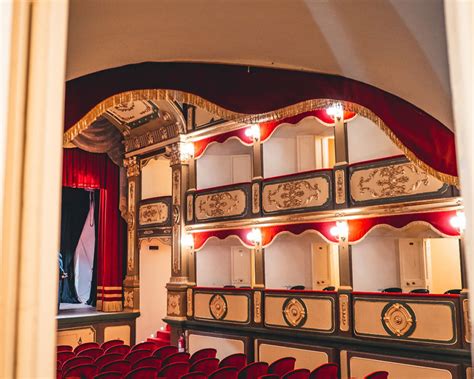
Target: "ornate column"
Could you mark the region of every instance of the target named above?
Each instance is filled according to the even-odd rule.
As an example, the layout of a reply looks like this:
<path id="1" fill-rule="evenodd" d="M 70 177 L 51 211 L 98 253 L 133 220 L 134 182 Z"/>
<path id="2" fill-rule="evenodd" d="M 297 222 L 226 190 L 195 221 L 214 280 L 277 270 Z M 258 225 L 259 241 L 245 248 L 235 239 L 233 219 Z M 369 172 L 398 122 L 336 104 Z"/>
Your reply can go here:
<path id="1" fill-rule="evenodd" d="M 140 200 L 141 188 L 141 178 L 140 165 L 136 156 L 124 159 L 124 167 L 126 168 L 127 176 L 128 195 L 127 210 L 127 273 L 124 282 L 124 308 L 127 310 L 139 310 L 139 255 L 137 227 L 138 221 L 138 205 Z"/>

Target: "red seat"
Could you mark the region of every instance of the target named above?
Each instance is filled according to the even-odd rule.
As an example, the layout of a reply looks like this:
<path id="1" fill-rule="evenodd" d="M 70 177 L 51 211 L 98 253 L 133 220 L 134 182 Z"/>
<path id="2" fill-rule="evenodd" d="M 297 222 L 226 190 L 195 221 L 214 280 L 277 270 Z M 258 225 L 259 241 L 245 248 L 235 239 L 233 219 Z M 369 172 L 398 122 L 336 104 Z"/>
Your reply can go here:
<path id="1" fill-rule="evenodd" d="M 134 369 L 142 367 L 154 367 L 158 372 L 162 367 L 162 362 L 160 359 L 153 357 L 149 356 L 151 357 L 146 357 L 138 361 L 132 365 L 132 369 Z"/>
<path id="2" fill-rule="evenodd" d="M 111 340 L 104 342 L 99 346 L 105 351 L 109 348 L 115 346 L 123 345 L 124 343 L 124 341 L 123 340 L 115 339 L 116 340 Z"/>
<path id="3" fill-rule="evenodd" d="M 111 353 L 113 354 L 105 354 L 97 358 L 95 361 L 96 366 L 100 369 L 101 368 L 107 364 L 114 361 L 122 360 L 122 355 L 120 354 L 115 354 Z"/>
<path id="4" fill-rule="evenodd" d="M 182 376 L 181 377 L 180 379 L 206 379 L 209 377 L 205 374 L 200 372 L 191 372 L 193 373 L 189 373 Z"/>
<path id="5" fill-rule="evenodd" d="M 199 360 L 192 365 L 190 369 L 190 372 L 201 372 L 207 375 L 209 375 L 218 369 L 219 364 L 219 360 L 216 358 L 207 358 Z"/>
<path id="6" fill-rule="evenodd" d="M 221 361 L 219 365 L 219 368 L 228 367 L 233 367 L 238 369 L 239 370 L 244 367 L 247 363 L 247 359 L 246 354 L 241 353 L 237 353 L 228 356 Z"/>
<path id="7" fill-rule="evenodd" d="M 119 372 L 104 372 L 106 373 L 101 373 L 94 376 L 94 379 L 122 379 L 124 375 Z"/>
<path id="8" fill-rule="evenodd" d="M 258 377 L 264 375 L 268 373 L 268 363 L 264 362 L 255 362 L 250 364 L 249 364 L 240 370 L 238 374 L 238 379 L 258 379 Z"/>
<path id="9" fill-rule="evenodd" d="M 132 370 L 131 372 L 126 375 L 125 379 L 156 379 L 157 377 L 157 371 L 155 368 L 151 367 L 142 367 Z"/>
<path id="10" fill-rule="evenodd" d="M 78 357 L 82 356 L 86 356 L 90 357 L 94 360 L 103 355 L 104 355 L 104 351 L 101 349 L 97 347 L 98 348 L 91 348 L 84 350 L 80 351 L 77 355 Z"/>
<path id="11" fill-rule="evenodd" d="M 338 365 L 333 363 L 328 363 L 320 366 L 311 372 L 309 379 L 338 379 L 339 369 Z"/>
<path id="12" fill-rule="evenodd" d="M 95 365 L 91 364 L 86 364 L 84 365 L 76 366 L 71 368 L 63 374 L 63 378 L 65 379 L 70 378 L 85 378 L 93 378 L 97 373 L 97 368 Z"/>
<path id="13" fill-rule="evenodd" d="M 260 376 L 259 379 L 280 379 L 281 377 L 279 375 L 275 374 L 265 374 L 267 375 Z"/>
<path id="14" fill-rule="evenodd" d="M 310 376 L 310 371 L 307 369 L 296 369 L 286 374 L 281 378 L 284 379 L 308 379 Z"/>
<path id="15" fill-rule="evenodd" d="M 173 363 L 184 362 L 189 363 L 189 357 L 190 357 L 189 353 L 183 352 L 180 352 L 173 354 L 165 358 L 162 363 L 163 367 Z"/>
<path id="16" fill-rule="evenodd" d="M 158 347 L 152 342 L 142 342 L 132 347 L 130 351 L 141 350 L 148 350 L 153 352 L 153 351 L 157 350 Z"/>
<path id="17" fill-rule="evenodd" d="M 389 374 L 388 372 L 384 371 L 377 371 L 365 376 L 365 378 L 363 379 L 387 379 Z"/>
<path id="18" fill-rule="evenodd" d="M 73 352 L 58 352 L 57 355 L 57 361 L 61 362 L 61 364 L 64 364 L 64 362 L 76 356 L 75 355 Z"/>
<path id="19" fill-rule="evenodd" d="M 177 362 L 179 363 L 174 363 L 166 366 L 161 369 L 158 375 L 159 378 L 163 377 L 169 379 L 178 379 L 189 372 L 189 363 L 181 362 Z"/>
<path id="20" fill-rule="evenodd" d="M 272 363 L 268 368 L 268 373 L 271 374 L 275 374 L 281 376 L 282 376 L 287 373 L 294 370 L 295 364 L 296 359 L 292 357 L 286 357 L 277 360 Z"/>
<path id="21" fill-rule="evenodd" d="M 191 365 L 198 361 L 202 359 L 209 358 L 215 358 L 217 354 L 217 350 L 212 348 L 206 348 L 197 351 L 193 353 L 189 360 L 189 361 Z"/>
<path id="22" fill-rule="evenodd" d="M 63 375 L 62 377 L 62 372 L 60 368 L 57 368 L 56 373 L 56 379 L 62 379 Z"/>
<path id="23" fill-rule="evenodd" d="M 208 379 L 237 379 L 238 373 L 238 369 L 234 367 L 224 367 L 219 369 L 210 375 L 209 374 Z"/>
<path id="24" fill-rule="evenodd" d="M 99 344 L 95 342 L 86 342 L 88 343 L 84 343 L 77 346 L 76 347 L 74 350 L 75 355 L 84 350 L 92 348 L 98 348 L 99 346 Z"/>
<path id="25" fill-rule="evenodd" d="M 153 357 L 159 358 L 159 359 L 163 360 L 167 357 L 178 352 L 178 350 L 176 346 L 164 346 L 160 348 L 159 348 L 153 352 Z"/>
<path id="26" fill-rule="evenodd" d="M 120 354 L 123 356 L 127 355 L 130 351 L 130 347 L 129 345 L 121 344 L 123 345 L 118 345 L 110 347 L 106 350 L 105 349 L 105 354 L 114 353 Z"/>
<path id="27" fill-rule="evenodd" d="M 65 351 L 68 352 L 72 352 L 73 350 L 72 346 L 68 345 L 58 345 L 56 350 L 57 352 L 61 352 Z"/>
<path id="28" fill-rule="evenodd" d="M 64 373 L 71 368 L 74 367 L 87 364 L 94 364 L 94 362 L 93 358 L 86 356 L 83 356 L 79 357 L 74 357 L 70 359 L 63 363 L 62 368 L 62 372 Z"/>
<path id="29" fill-rule="evenodd" d="M 132 366 L 130 362 L 123 360 L 119 361 L 115 361 L 107 364 L 100 369 L 100 373 L 109 372 L 119 372 L 123 375 L 127 374 L 131 369 Z"/>
<path id="30" fill-rule="evenodd" d="M 147 357 L 151 356 L 152 352 L 148 350 L 134 350 L 136 351 L 132 351 L 123 358 L 125 360 L 129 361 L 132 365 L 142 359 Z"/>

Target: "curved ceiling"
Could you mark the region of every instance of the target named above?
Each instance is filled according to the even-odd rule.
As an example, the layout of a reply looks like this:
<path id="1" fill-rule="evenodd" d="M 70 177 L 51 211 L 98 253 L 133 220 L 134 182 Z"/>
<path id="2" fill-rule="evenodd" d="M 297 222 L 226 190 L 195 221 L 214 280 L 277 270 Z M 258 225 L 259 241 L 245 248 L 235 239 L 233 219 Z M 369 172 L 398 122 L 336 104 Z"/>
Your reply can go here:
<path id="1" fill-rule="evenodd" d="M 443 6 L 442 0 L 357 0 L 246 0 L 219 2 L 212 0 L 117 0 L 113 2 L 102 0 L 71 0 L 70 9 L 67 66 L 67 80 L 112 67 L 147 61 L 193 61 L 247 64 L 300 69 L 340 75 L 367 83 L 399 96 L 427 112 L 451 129 L 453 124 Z"/>

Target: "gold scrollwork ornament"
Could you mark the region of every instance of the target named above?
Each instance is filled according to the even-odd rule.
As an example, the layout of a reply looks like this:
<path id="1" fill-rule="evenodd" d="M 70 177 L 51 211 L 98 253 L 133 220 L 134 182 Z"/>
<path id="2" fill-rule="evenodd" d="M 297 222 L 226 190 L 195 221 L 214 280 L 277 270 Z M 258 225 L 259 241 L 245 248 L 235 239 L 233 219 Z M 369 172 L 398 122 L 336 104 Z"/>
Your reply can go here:
<path id="1" fill-rule="evenodd" d="M 391 304 L 387 304 L 382 312 L 382 320 L 384 327 L 389 334 L 399 337 L 407 337 L 414 331 L 416 324 L 415 316 L 413 311 L 408 305 L 399 303 L 395 303 Z"/>
<path id="2" fill-rule="evenodd" d="M 305 304 L 298 298 L 289 298 L 284 302 L 283 307 L 283 315 L 285 320 L 289 326 L 295 327 L 299 327 L 303 326 L 306 321 L 307 317 L 307 310 Z"/>
<path id="3" fill-rule="evenodd" d="M 211 297 L 209 304 L 210 313 L 214 319 L 219 320 L 223 319 L 226 315 L 227 311 L 227 303 L 224 297 L 218 294 L 216 294 Z"/>

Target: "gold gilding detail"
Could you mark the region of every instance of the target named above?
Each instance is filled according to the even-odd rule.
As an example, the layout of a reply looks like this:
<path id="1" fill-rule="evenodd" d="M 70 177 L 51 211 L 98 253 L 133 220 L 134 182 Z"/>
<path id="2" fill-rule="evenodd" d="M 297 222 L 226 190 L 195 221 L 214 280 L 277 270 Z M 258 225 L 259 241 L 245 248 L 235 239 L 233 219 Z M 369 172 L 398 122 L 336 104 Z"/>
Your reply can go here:
<path id="1" fill-rule="evenodd" d="M 187 315 L 188 317 L 192 317 L 193 315 L 193 290 L 192 288 L 188 288 L 187 291 Z"/>
<path id="2" fill-rule="evenodd" d="M 341 331 L 345 332 L 349 331 L 349 299 L 348 295 L 343 294 L 339 296 L 339 317 L 340 325 L 339 327 Z"/>
<path id="3" fill-rule="evenodd" d="M 126 169 L 128 178 L 138 176 L 140 175 L 140 166 L 136 156 L 131 156 L 133 157 L 126 158 L 123 160 L 124 166 Z"/>
<path id="4" fill-rule="evenodd" d="M 259 323 L 262 321 L 261 306 L 262 293 L 259 291 L 255 291 L 254 294 L 254 321 L 255 323 Z"/>
<path id="5" fill-rule="evenodd" d="M 284 318 L 286 322 L 290 325 L 294 327 L 301 326 L 305 321 L 307 316 L 306 312 L 306 308 L 300 299 L 294 298 L 284 303 L 283 314 Z"/>
<path id="6" fill-rule="evenodd" d="M 382 320 L 385 326 L 395 335 L 399 337 L 404 336 L 409 333 L 412 328 L 414 321 L 409 311 L 403 305 L 399 303 L 395 303 L 387 309 L 383 316 Z"/>
<path id="7" fill-rule="evenodd" d="M 469 309 L 469 301 L 468 299 L 464 299 L 462 303 L 463 314 L 464 328 L 464 336 L 465 340 L 467 343 L 471 343 L 472 327 Z"/>
<path id="8" fill-rule="evenodd" d="M 239 215 L 245 211 L 245 194 L 243 190 L 238 189 L 229 191 L 207 194 L 197 195 L 195 201 L 196 212 L 195 210 L 196 219 L 201 220 Z"/>
<path id="9" fill-rule="evenodd" d="M 260 212 L 260 186 L 258 183 L 254 183 L 253 185 L 252 183 L 252 213 L 254 213 L 255 214 Z"/>
<path id="10" fill-rule="evenodd" d="M 193 220 L 193 196 L 194 195 L 191 194 L 187 195 L 187 204 L 186 209 L 187 213 L 186 220 L 189 222 Z"/>
<path id="11" fill-rule="evenodd" d="M 209 305 L 210 312 L 213 318 L 217 320 L 220 320 L 224 318 L 227 312 L 227 303 L 224 297 L 219 294 L 215 294 L 210 300 Z"/>
<path id="12" fill-rule="evenodd" d="M 158 224 L 166 222 L 168 218 L 169 208 L 167 204 L 163 202 L 157 202 L 157 203 L 142 205 L 139 209 L 139 224 L 142 225 Z"/>
<path id="13" fill-rule="evenodd" d="M 345 181 L 345 177 L 344 170 L 335 170 L 335 182 L 336 192 L 335 190 L 336 195 L 335 200 L 336 204 L 344 204 L 346 201 Z"/>
<path id="14" fill-rule="evenodd" d="M 178 295 L 168 294 L 167 309 L 167 315 L 171 316 L 176 315 L 174 316 L 179 316 L 181 315 L 180 302 L 180 295 Z"/>

